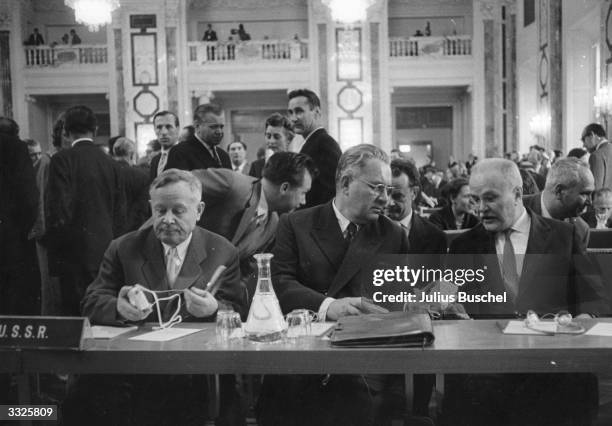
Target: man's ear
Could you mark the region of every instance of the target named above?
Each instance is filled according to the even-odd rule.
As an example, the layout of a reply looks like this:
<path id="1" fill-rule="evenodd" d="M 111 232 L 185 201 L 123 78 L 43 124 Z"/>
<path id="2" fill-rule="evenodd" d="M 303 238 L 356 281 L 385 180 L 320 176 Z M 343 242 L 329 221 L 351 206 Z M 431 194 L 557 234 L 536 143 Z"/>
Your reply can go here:
<path id="1" fill-rule="evenodd" d="M 96 126 L 93 132 L 93 135 L 92 135 L 95 139 L 96 134 L 97 136 L 98 131 L 98 127 Z"/>
<path id="2" fill-rule="evenodd" d="M 523 194 L 523 190 L 522 186 L 516 186 L 514 189 L 516 199 L 522 199 Z"/>
<path id="3" fill-rule="evenodd" d="M 340 188 L 342 192 L 346 195 L 348 192 L 348 188 L 352 180 L 350 176 L 346 175 L 345 175 L 341 177 L 340 184 Z"/>
<path id="4" fill-rule="evenodd" d="M 202 201 L 198 203 L 197 210 L 197 220 L 199 221 L 205 209 L 205 203 Z"/>
<path id="5" fill-rule="evenodd" d="M 314 109 L 315 117 L 320 118 L 322 114 L 321 113 L 321 108 L 318 106 L 317 105 Z"/>
<path id="6" fill-rule="evenodd" d="M 290 187 L 290 186 L 289 182 L 282 182 L 279 187 L 279 191 L 281 194 L 286 192 L 289 191 Z"/>
<path id="7" fill-rule="evenodd" d="M 566 189 L 564 185 L 558 184 L 554 187 L 553 191 L 555 198 L 560 199 L 562 196 L 563 191 Z"/>

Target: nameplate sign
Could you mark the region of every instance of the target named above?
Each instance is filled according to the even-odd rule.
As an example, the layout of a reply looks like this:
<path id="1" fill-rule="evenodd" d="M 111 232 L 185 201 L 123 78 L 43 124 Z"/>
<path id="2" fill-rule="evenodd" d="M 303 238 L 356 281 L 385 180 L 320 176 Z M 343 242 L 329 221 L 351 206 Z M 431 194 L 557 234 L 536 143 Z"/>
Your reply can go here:
<path id="1" fill-rule="evenodd" d="M 85 342 L 92 337 L 90 324 L 88 319 L 84 317 L 54 317 L 32 316 L 0 316 L 0 348 L 14 348 L 63 349 L 80 350 L 85 349 Z"/>

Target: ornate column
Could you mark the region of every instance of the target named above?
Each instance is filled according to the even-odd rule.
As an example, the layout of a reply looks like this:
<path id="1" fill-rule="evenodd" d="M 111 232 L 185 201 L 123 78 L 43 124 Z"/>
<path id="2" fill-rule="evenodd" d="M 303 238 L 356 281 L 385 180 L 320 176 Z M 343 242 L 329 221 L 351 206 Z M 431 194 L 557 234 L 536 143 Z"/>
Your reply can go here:
<path id="1" fill-rule="evenodd" d="M 114 46 L 114 54 L 111 63 L 111 115 L 117 120 L 117 131 L 136 141 L 140 153 L 144 152 L 147 142 L 155 137 L 152 118 L 156 112 L 166 109 L 179 113 L 179 98 L 184 98 L 179 92 L 178 57 L 179 31 L 177 31 L 181 7 L 179 0 L 122 0 L 120 14 L 109 35 L 110 45 Z"/>
<path id="2" fill-rule="evenodd" d="M 516 8 L 514 0 L 479 0 L 474 3 L 474 37 L 473 41 L 474 63 L 474 84 L 472 93 L 474 152 L 489 157 L 498 157 L 517 147 L 516 126 L 516 52 L 515 48 L 516 20 Z"/>
<path id="3" fill-rule="evenodd" d="M 378 0 L 368 10 L 367 20 L 349 26 L 333 21 L 328 7 L 320 0 L 315 0 L 309 3 L 309 12 L 311 39 L 311 51 L 318 52 L 314 65 L 315 72 L 313 89 L 320 94 L 326 126 L 331 135 L 336 138 L 343 149 L 361 143 L 386 144 L 391 147 L 390 141 L 382 142 L 383 123 L 381 117 L 388 108 L 388 94 L 385 101 L 380 95 L 384 85 L 381 78 L 382 70 L 380 58 L 387 50 L 384 45 L 386 26 L 386 0 Z M 389 134 L 390 119 L 385 130 Z"/>
<path id="4" fill-rule="evenodd" d="M 538 58 L 538 114 L 550 115 L 551 122 L 549 132 L 541 136 L 541 141 L 547 149 L 563 149 L 563 126 L 562 61 L 562 42 L 561 33 L 562 17 L 561 13 L 562 9 L 561 0 L 539 0 L 538 21 L 538 41 L 539 45 Z"/>

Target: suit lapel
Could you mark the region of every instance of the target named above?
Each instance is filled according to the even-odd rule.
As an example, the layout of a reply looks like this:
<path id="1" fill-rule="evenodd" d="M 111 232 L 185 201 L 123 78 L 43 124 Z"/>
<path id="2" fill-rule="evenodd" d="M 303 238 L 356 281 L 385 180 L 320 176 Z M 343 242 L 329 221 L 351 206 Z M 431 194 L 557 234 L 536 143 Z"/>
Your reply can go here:
<path id="1" fill-rule="evenodd" d="M 551 247 L 550 236 L 550 227 L 538 214 L 530 214 L 531 223 L 526 252 L 523 262 L 523 267 L 519 283 L 519 296 L 526 291 L 528 285 L 532 282 L 537 282 L 537 276 L 533 275 L 537 272 L 540 257 L 543 253 L 547 253 Z"/>
<path id="2" fill-rule="evenodd" d="M 232 238 L 232 244 L 236 245 L 240 240 L 244 234 L 251 222 L 256 216 L 257 212 L 256 212 L 261 192 L 261 184 L 258 180 L 257 183 L 252 185 L 252 190 L 251 195 L 247 203 L 238 226 L 234 235 Z"/>
<path id="3" fill-rule="evenodd" d="M 382 239 L 380 235 L 379 222 L 371 224 L 365 225 L 360 229 L 351 245 L 349 247 L 336 274 L 328 291 L 329 297 L 334 297 L 361 269 L 364 265 L 368 265 L 374 253 L 377 253 L 379 247 L 382 243 Z"/>
<path id="4" fill-rule="evenodd" d="M 141 268 L 143 276 L 145 277 L 146 283 L 143 283 L 146 287 L 152 290 L 168 290 L 169 287 L 166 275 L 166 270 L 162 245 L 155 235 L 152 226 L 146 238 L 143 256 L 143 263 Z"/>
<path id="5" fill-rule="evenodd" d="M 327 202 L 319 211 L 319 215 L 315 218 L 313 227 L 311 234 L 315 242 L 334 269 L 337 270 L 344 256 L 346 249 L 345 242 L 331 204 L 333 202 Z"/>
<path id="6" fill-rule="evenodd" d="M 180 272 L 174 284 L 174 290 L 182 290 L 187 288 L 197 280 L 202 273 L 201 264 L 207 256 L 207 251 L 206 242 L 201 231 L 196 227 L 193 232 L 192 239 L 190 243 Z"/>

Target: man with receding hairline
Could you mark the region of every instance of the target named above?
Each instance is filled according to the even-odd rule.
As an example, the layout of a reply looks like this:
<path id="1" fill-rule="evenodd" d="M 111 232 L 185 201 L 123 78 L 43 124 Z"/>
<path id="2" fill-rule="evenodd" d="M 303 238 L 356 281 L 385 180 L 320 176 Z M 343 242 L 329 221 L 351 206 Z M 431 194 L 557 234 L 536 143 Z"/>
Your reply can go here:
<path id="1" fill-rule="evenodd" d="M 457 262 L 460 268 L 486 268 L 486 278 L 483 282 L 466 284 L 460 289 L 470 295 L 483 295 L 489 293 L 505 296 L 505 301 L 497 303 L 464 303 L 467 313 L 471 316 L 483 318 L 524 315 L 531 309 L 540 315 L 566 310 L 579 317 L 591 317 L 606 312 L 607 302 L 600 278 L 586 257 L 574 226 L 568 223 L 542 217 L 525 208 L 522 199 L 522 182 L 518 168 L 512 161 L 501 159 L 485 159 L 474 165 L 470 179 L 470 188 L 480 205 L 481 223 L 455 239 L 450 245 L 451 262 Z M 586 425 L 593 414 L 592 404 L 597 392 L 596 379 L 587 374 L 496 375 L 448 375 L 445 387 L 444 416 L 449 425 L 482 425 L 497 424 L 501 418 L 509 425 L 538 424 L 562 425 L 569 418 L 581 418 Z"/>
<path id="2" fill-rule="evenodd" d="M 229 155 L 222 149 L 219 146 L 223 139 L 224 133 L 225 117 L 222 109 L 217 104 L 204 104 L 198 106 L 195 110 L 193 116 L 195 131 L 194 135 L 190 136 L 183 142 L 175 146 L 170 152 L 165 169 L 175 168 L 183 170 L 189 170 L 213 168 L 223 168 L 232 169 Z"/>
<path id="3" fill-rule="evenodd" d="M 153 124 L 157 140 L 161 146 L 160 152 L 152 158 L 150 168 L 150 177 L 151 181 L 166 168 L 167 163 L 170 150 L 178 143 L 179 131 L 179 120 L 177 115 L 169 111 L 158 111 L 153 118 Z"/>

